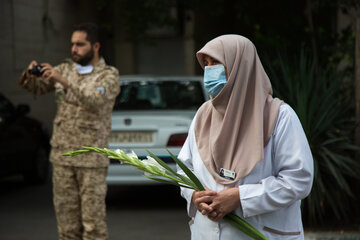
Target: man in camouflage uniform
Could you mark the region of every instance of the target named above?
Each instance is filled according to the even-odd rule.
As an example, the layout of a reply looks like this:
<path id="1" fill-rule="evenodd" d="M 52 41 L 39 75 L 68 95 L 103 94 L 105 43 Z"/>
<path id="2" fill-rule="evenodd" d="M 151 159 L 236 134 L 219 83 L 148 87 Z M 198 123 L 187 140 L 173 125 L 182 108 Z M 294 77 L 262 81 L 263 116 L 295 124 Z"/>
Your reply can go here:
<path id="1" fill-rule="evenodd" d="M 44 94 L 55 90 L 57 106 L 57 112 L 53 126 L 53 133 L 51 141 L 52 150 L 50 156 L 50 160 L 53 165 L 53 185 L 54 205 L 57 219 L 59 236 L 59 240 L 94 239 L 108 239 L 106 220 L 105 198 L 107 189 L 105 180 L 109 161 L 106 156 L 93 153 L 79 155 L 74 157 L 63 157 L 63 153 L 78 149 L 82 146 L 90 146 L 107 147 L 111 124 L 111 114 L 115 99 L 120 90 L 118 72 L 114 67 L 108 66 L 99 54 L 100 43 L 98 41 L 98 34 L 97 25 L 90 24 L 81 24 L 75 27 L 71 38 L 72 48 L 72 60 L 66 60 L 55 67 L 47 63 L 42 63 L 41 76 L 30 75 L 29 70 L 39 63 L 33 60 L 18 81 L 20 85 L 34 94 Z"/>

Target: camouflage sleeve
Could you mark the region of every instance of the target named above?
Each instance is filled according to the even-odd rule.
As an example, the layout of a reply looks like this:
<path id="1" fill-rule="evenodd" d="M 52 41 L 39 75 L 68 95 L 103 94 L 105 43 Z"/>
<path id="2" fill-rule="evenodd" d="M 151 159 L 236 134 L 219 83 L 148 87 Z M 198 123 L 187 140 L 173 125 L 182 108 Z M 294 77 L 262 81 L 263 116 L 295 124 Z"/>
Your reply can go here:
<path id="1" fill-rule="evenodd" d="M 34 94 L 35 95 L 42 95 L 54 90 L 54 84 L 52 83 L 48 83 L 42 80 L 43 79 L 39 77 L 31 76 L 27 77 L 26 70 L 25 70 L 19 79 L 18 82 L 19 85 L 28 91 Z"/>
<path id="2" fill-rule="evenodd" d="M 110 101 L 113 101 L 119 93 L 120 91 L 119 78 L 119 74 L 117 70 L 113 67 L 109 67 L 95 79 L 94 84 L 89 84 L 83 87 L 80 87 L 70 82 L 69 87 L 74 94 L 78 96 L 79 100 L 83 103 L 85 107 L 91 108 L 96 107 L 100 107 Z"/>

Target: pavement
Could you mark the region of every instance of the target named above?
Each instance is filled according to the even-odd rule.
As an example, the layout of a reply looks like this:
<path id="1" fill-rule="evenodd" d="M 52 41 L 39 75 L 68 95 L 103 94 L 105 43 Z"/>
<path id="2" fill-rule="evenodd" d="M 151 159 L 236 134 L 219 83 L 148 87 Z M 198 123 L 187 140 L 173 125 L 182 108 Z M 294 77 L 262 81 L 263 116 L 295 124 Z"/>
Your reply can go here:
<path id="1" fill-rule="evenodd" d="M 332 231 L 310 232 L 307 232 L 305 229 L 305 240 L 360 240 L 360 231 L 356 232 L 357 231 L 352 231 L 346 232 L 342 231 L 338 232 Z"/>
<path id="2" fill-rule="evenodd" d="M 126 239 L 182 240 L 191 238 L 188 226 L 184 223 L 189 220 L 185 209 L 186 204 L 183 199 L 179 196 L 178 189 L 171 186 L 155 187 L 109 187 L 107 199 L 108 223 L 110 239 Z M 33 186 L 25 184 L 15 179 L 14 181 L 0 181 L 0 240 L 48 240 L 57 238 L 56 222 L 53 210 L 51 185 Z M 347 230 L 319 231 L 305 229 L 305 240 L 360 240 L 360 228 L 357 224 L 356 227 Z M 150 239 L 149 236 L 155 236 Z"/>

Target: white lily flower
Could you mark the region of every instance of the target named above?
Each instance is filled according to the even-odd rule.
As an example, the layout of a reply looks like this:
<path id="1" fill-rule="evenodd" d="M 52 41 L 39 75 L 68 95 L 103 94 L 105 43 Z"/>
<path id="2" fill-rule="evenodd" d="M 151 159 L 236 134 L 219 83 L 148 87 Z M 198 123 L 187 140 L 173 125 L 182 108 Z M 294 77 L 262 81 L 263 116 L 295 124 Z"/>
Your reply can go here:
<path id="1" fill-rule="evenodd" d="M 116 153 L 121 155 L 122 154 L 124 153 L 122 150 L 118 149 L 115 150 Z"/>
<path id="2" fill-rule="evenodd" d="M 127 154 L 127 156 L 128 156 L 132 159 L 138 159 L 138 157 L 134 151 L 132 151 L 132 152 Z"/>
<path id="3" fill-rule="evenodd" d="M 153 158 L 149 156 L 147 156 L 147 159 L 142 160 L 142 163 L 146 165 L 147 166 L 154 166 L 156 167 L 163 172 L 164 172 L 167 170 L 162 166 Z"/>
<path id="4" fill-rule="evenodd" d="M 120 155 L 126 154 L 122 151 L 123 150 L 118 149 L 117 148 L 114 152 Z M 117 158 L 109 156 L 109 158 L 113 158 L 119 160 L 122 165 L 123 163 L 125 162 Z"/>

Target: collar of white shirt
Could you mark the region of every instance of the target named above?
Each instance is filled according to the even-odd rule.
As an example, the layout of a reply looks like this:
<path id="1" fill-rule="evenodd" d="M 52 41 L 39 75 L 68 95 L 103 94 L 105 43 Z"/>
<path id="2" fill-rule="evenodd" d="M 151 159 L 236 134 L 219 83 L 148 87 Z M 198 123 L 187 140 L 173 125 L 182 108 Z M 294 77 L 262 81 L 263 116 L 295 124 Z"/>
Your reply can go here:
<path id="1" fill-rule="evenodd" d="M 94 65 L 89 65 L 83 66 L 79 64 L 76 64 L 76 68 L 78 72 L 78 74 L 82 75 L 83 74 L 88 74 L 92 72 L 94 67 L 92 66 Z"/>

